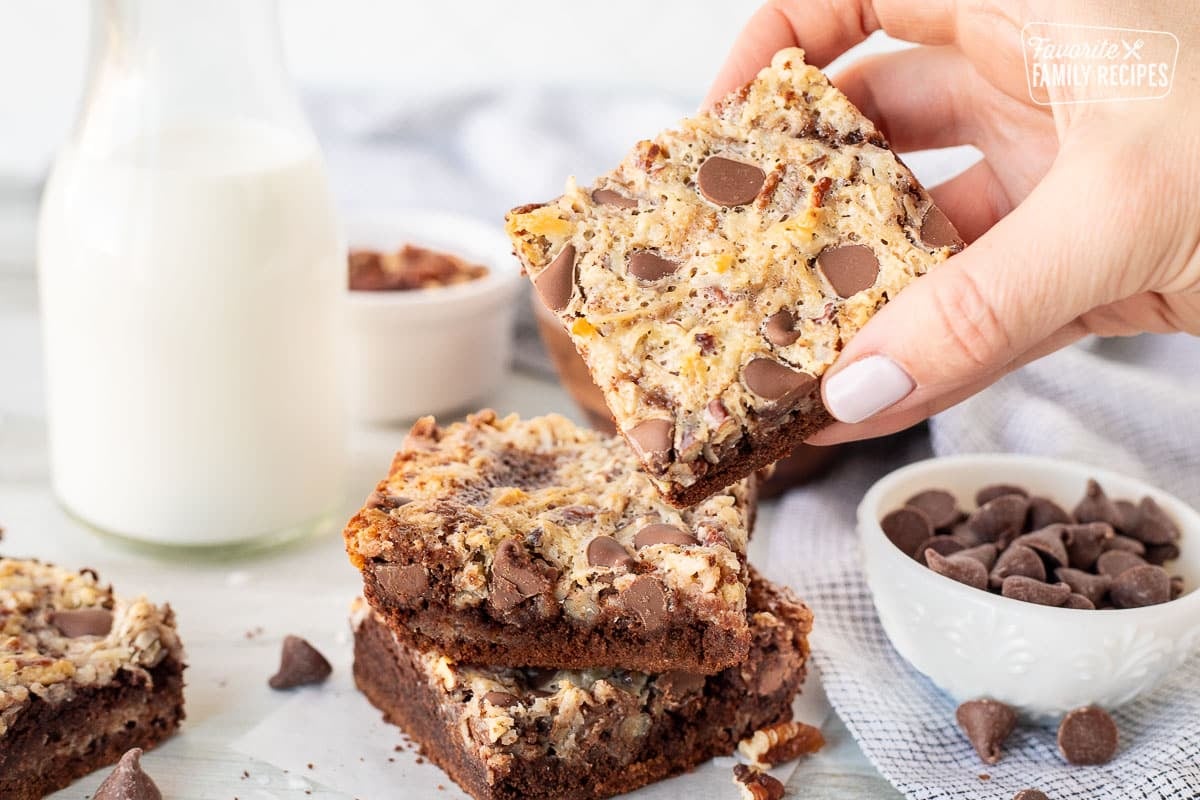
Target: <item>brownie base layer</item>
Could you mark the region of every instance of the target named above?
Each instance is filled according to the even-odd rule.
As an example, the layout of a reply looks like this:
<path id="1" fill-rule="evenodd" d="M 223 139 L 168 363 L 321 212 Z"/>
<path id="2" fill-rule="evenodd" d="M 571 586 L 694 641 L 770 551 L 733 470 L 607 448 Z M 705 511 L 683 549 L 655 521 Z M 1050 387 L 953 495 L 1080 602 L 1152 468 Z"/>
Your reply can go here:
<path id="1" fill-rule="evenodd" d="M 400 727 L 421 744 L 423 753 L 477 800 L 596 800 L 621 794 L 686 771 L 714 757 L 732 753 L 738 741 L 759 728 L 791 718 L 792 701 L 803 680 L 807 646 L 801 637 L 799 665 L 780 680 L 771 694 L 757 694 L 747 686 L 740 666 L 707 678 L 702 701 L 654 717 L 632 760 L 609 741 L 594 742 L 565 758 L 552 754 L 510 761 L 506 772 L 489 776 L 488 766 L 471 744 L 464 738 L 457 711 L 445 694 L 432 688 L 412 649 L 399 643 L 392 631 L 372 615 L 356 630 L 354 672 L 356 683 L 371 703 L 382 711 L 385 720 Z M 752 650 L 745 667 L 758 659 L 767 664 L 779 642 L 765 641 Z M 810 615 L 797 625 L 797 635 L 803 637 L 811 621 Z"/>
<path id="2" fill-rule="evenodd" d="M 792 450 L 835 421 L 820 401 L 819 386 L 814 396 L 814 410 L 780 428 L 772 429 L 767 435 L 751 436 L 747 449 L 733 452 L 712 466 L 708 472 L 695 483 L 686 487 L 671 483 L 663 498 L 675 508 L 688 508 L 764 467 L 771 465 L 790 454 Z"/>
<path id="3" fill-rule="evenodd" d="M 719 622 L 702 622 L 685 614 L 674 614 L 669 625 L 654 633 L 617 625 L 575 626 L 560 617 L 527 620 L 520 624 L 504 624 L 491 618 L 483 608 L 457 609 L 427 597 L 418 608 L 398 606 L 380 586 L 374 571 L 368 567 L 363 571 L 364 593 L 371 607 L 381 614 L 404 642 L 424 650 L 437 650 L 463 663 L 566 669 L 613 667 L 652 673 L 678 670 L 709 675 L 744 661 L 750 644 L 750 633 L 743 619 L 724 625 Z"/>
<path id="4" fill-rule="evenodd" d="M 130 673 L 124 673 L 110 686 L 82 691 L 66 704 L 52 705 L 36 697 L 0 740 L 0 798 L 7 800 L 36 800 L 94 771 L 115 763 L 132 747 L 151 748 L 171 735 L 184 718 L 182 664 L 168 659 L 150 671 L 153 688 Z"/>

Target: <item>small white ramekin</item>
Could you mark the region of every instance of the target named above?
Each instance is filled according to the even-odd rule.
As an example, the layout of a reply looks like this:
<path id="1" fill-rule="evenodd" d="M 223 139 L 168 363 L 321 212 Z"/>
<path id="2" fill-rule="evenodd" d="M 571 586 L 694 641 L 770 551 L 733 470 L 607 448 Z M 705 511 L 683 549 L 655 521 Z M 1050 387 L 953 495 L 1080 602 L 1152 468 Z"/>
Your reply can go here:
<path id="1" fill-rule="evenodd" d="M 1008 703 L 1034 718 L 1047 718 L 1090 703 L 1115 708 L 1154 686 L 1198 649 L 1200 638 L 1200 515 L 1184 502 L 1152 486 L 1114 472 L 1068 461 L 1019 455 L 983 454 L 936 458 L 916 463 L 886 475 L 867 492 L 858 509 L 858 526 L 868 585 L 885 632 L 900 654 L 958 702 L 985 697 Z M 964 510 L 973 508 L 974 491 L 990 483 L 1018 484 L 1071 510 L 1083 495 L 1088 477 L 1096 479 L 1111 498 L 1137 500 L 1149 494 L 1182 528 L 1181 557 L 1167 568 L 1184 578 L 1186 594 L 1166 604 L 1126 610 L 1078 610 L 1034 605 L 972 588 L 930 571 L 894 546 L 880 528 L 881 517 L 921 490 L 939 488 L 955 494 Z"/>
<path id="2" fill-rule="evenodd" d="M 344 222 L 349 247 L 392 251 L 408 243 L 449 253 L 488 267 L 488 274 L 480 279 L 446 287 L 403 291 L 346 291 L 346 374 L 351 415 L 361 422 L 394 423 L 424 415 L 460 411 L 485 398 L 499 384 L 511 360 L 514 319 L 524 281 L 506 236 L 500 229 L 468 217 L 417 211 L 352 212 Z"/>

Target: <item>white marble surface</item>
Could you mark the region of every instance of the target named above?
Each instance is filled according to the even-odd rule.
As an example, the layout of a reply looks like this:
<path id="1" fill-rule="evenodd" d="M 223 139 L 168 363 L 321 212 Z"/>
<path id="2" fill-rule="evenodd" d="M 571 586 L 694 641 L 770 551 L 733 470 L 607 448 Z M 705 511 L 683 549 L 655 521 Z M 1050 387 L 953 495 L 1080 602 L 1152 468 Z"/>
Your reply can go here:
<path id="1" fill-rule="evenodd" d="M 321 798 L 347 800 L 349 795 L 235 753 L 227 745 L 287 700 L 289 696 L 269 691 L 264 682 L 276 667 L 279 641 L 288 632 L 303 635 L 339 662 L 349 648 L 346 607 L 358 590 L 359 577 L 347 562 L 336 529 L 279 551 L 237 561 L 166 558 L 100 538 L 64 514 L 48 490 L 35 286 L 28 274 L 0 274 L 0 523 L 6 530 L 0 552 L 95 568 L 122 593 L 143 593 L 174 605 L 188 653 L 187 720 L 181 734 L 145 758 L 145 764 L 167 797 L 176 800 L 227 798 L 250 800 Z M 825 726 L 830 745 L 798 768 L 790 784 L 790 797 L 835 800 L 899 796 L 876 774 L 835 717 Z M 403 433 L 401 429 L 357 429 L 349 441 L 354 463 L 345 516 L 385 469 Z M 561 387 L 513 372 L 489 402 L 499 410 L 532 414 L 556 411 L 577 416 Z M 89 796 L 103 775 L 95 775 L 54 796 L 60 800 L 81 800 Z M 311 730 L 309 740 L 314 762 L 324 750 L 320 730 Z M 765 552 L 769 515 L 752 547 L 752 555 Z M 362 769 L 388 769 L 388 764 L 363 764 Z M 408 796 L 398 787 L 395 797 Z"/>

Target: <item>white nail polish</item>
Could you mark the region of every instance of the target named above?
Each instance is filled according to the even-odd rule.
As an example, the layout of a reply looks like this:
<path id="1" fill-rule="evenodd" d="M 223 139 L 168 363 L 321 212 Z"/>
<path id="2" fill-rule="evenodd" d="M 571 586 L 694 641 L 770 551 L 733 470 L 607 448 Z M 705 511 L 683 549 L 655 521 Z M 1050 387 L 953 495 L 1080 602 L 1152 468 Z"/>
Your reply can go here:
<path id="1" fill-rule="evenodd" d="M 885 355 L 872 355 L 856 361 L 843 369 L 826 381 L 824 389 L 825 403 L 830 413 L 838 420 L 847 423 L 858 423 L 895 404 L 910 394 L 915 387 L 915 383 L 899 364 Z"/>

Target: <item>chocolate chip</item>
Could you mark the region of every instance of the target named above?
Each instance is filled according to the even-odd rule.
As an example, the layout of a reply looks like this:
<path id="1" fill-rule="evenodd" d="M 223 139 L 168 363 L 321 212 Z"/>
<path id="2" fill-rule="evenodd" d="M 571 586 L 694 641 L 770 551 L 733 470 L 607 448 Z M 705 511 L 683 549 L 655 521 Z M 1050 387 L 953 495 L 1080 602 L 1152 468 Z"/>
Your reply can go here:
<path id="1" fill-rule="evenodd" d="M 1118 730 L 1111 716 L 1101 708 L 1091 706 L 1071 711 L 1065 716 L 1060 724 L 1057 736 L 1057 743 L 1064 758 L 1073 765 L 1097 765 L 1106 763 L 1112 759 L 1118 749 Z"/>
<path id="2" fill-rule="evenodd" d="M 1049 800 L 1048 796 L 1043 792 L 1037 789 L 1022 789 L 1015 794 L 1012 800 Z"/>
<path id="3" fill-rule="evenodd" d="M 660 419 L 650 419 L 639 423 L 625 433 L 634 449 L 644 458 L 669 455 L 674 443 L 674 425 L 670 420 Z"/>
<path id="4" fill-rule="evenodd" d="M 1161 566 L 1167 562 L 1175 560 L 1180 554 L 1180 550 L 1177 544 L 1173 543 L 1158 545 L 1147 545 L 1144 557 L 1147 562 Z"/>
<path id="5" fill-rule="evenodd" d="M 550 593 L 557 577 L 557 571 L 545 563 L 537 564 L 521 544 L 510 538 L 501 542 L 495 554 L 491 567 L 490 600 L 494 608 L 502 613 L 512 610 L 529 598 Z"/>
<path id="6" fill-rule="evenodd" d="M 1115 536 L 1112 526 L 1106 523 L 1095 522 L 1068 526 L 1066 533 L 1066 541 L 1070 566 L 1078 569 L 1087 570 L 1093 569 L 1100 554 L 1105 550 L 1107 542 Z"/>
<path id="7" fill-rule="evenodd" d="M 1131 536 L 1136 529 L 1139 518 L 1139 511 L 1137 505 L 1127 500 L 1119 499 L 1112 502 L 1117 511 L 1121 521 L 1116 527 L 1121 533 Z"/>
<path id="8" fill-rule="evenodd" d="M 925 550 L 932 550 L 941 556 L 946 557 L 953 555 L 966 548 L 959 540 L 947 535 L 935 535 L 920 544 L 914 551 L 914 557 L 922 564 L 929 566 L 925 556 Z"/>
<path id="9" fill-rule="evenodd" d="M 1105 541 L 1105 550 L 1118 550 L 1135 554 L 1135 555 L 1144 556 L 1146 549 L 1145 545 L 1138 540 L 1130 537 L 1118 534 Z"/>
<path id="10" fill-rule="evenodd" d="M 696 177 L 697 186 L 701 194 L 711 202 L 726 207 L 732 207 L 745 204 L 754 200 L 761 190 L 766 178 L 764 171 L 757 166 L 715 155 L 707 158 L 698 171 Z"/>
<path id="11" fill-rule="evenodd" d="M 954 226 L 945 214 L 937 206 L 931 205 L 923 217 L 919 234 L 922 242 L 930 247 L 937 248 L 947 247 L 958 248 L 965 244 Z"/>
<path id="12" fill-rule="evenodd" d="M 1184 579 L 1180 576 L 1171 576 L 1170 581 L 1170 587 L 1171 599 L 1174 600 L 1183 595 L 1185 590 Z"/>
<path id="13" fill-rule="evenodd" d="M 645 250 L 635 250 L 630 253 L 627 260 L 627 272 L 643 282 L 655 282 L 673 274 L 677 271 L 680 265 L 676 262 L 663 257 L 653 252 Z"/>
<path id="14" fill-rule="evenodd" d="M 113 622 L 113 613 L 106 609 L 97 607 L 54 611 L 50 617 L 50 621 L 65 637 L 72 638 L 84 636 L 107 636 L 111 630 Z"/>
<path id="15" fill-rule="evenodd" d="M 1172 543 L 1180 538 L 1180 529 L 1174 520 L 1170 518 L 1152 498 L 1144 496 L 1138 507 L 1138 520 L 1136 528 L 1132 535 L 1147 545 L 1164 545 Z"/>
<path id="16" fill-rule="evenodd" d="M 756 395 L 773 402 L 785 402 L 797 399 L 807 395 L 817 386 L 817 379 L 806 373 L 793 370 L 773 360 L 764 358 L 755 358 L 743 369 L 743 378 L 747 387 Z"/>
<path id="17" fill-rule="evenodd" d="M 1171 579 L 1166 570 L 1159 566 L 1146 564 L 1125 569 L 1113 579 L 1109 597 L 1116 608 L 1133 608 L 1159 604 L 1171 600 Z"/>
<path id="18" fill-rule="evenodd" d="M 279 670 L 267 682 L 272 689 L 286 689 L 304 685 L 321 683 L 332 673 L 332 667 L 322 654 L 304 639 L 293 635 L 289 635 L 283 640 Z"/>
<path id="19" fill-rule="evenodd" d="M 561 312 L 567 307 L 573 294 L 575 286 L 575 268 L 576 250 L 573 245 L 567 244 L 542 272 L 538 274 L 534 280 L 535 289 L 545 306 L 552 311 Z"/>
<path id="20" fill-rule="evenodd" d="M 752 687 L 754 693 L 760 696 L 768 696 L 774 694 L 784 687 L 786 678 L 795 672 L 797 655 L 793 654 L 789 656 L 785 651 L 780 651 L 760 662 L 753 676 Z"/>
<path id="21" fill-rule="evenodd" d="M 1086 494 L 1074 510 L 1073 514 L 1077 522 L 1081 523 L 1096 522 L 1105 522 L 1114 527 L 1118 527 L 1123 521 L 1121 514 L 1104 492 L 1101 486 L 1093 479 L 1088 479 Z"/>
<path id="22" fill-rule="evenodd" d="M 1121 550 L 1108 550 L 1101 554 L 1096 562 L 1096 570 L 1101 574 L 1115 577 L 1127 570 L 1147 563 L 1144 559 L 1133 553 Z"/>
<path id="23" fill-rule="evenodd" d="M 669 620 L 666 594 L 660 581 L 652 576 L 643 575 L 636 578 L 621 594 L 625 606 L 637 616 L 646 630 L 650 633 L 664 628 Z"/>
<path id="24" fill-rule="evenodd" d="M 1038 553 L 1046 563 L 1047 568 L 1051 570 L 1068 564 L 1068 552 L 1064 542 L 1066 531 L 1066 526 L 1060 524 L 1051 526 L 1017 537 L 1013 543 L 1028 547 Z"/>
<path id="25" fill-rule="evenodd" d="M 483 699 L 494 706 L 506 708 L 518 704 L 520 701 L 518 697 L 508 692 L 492 690 L 486 693 Z"/>
<path id="26" fill-rule="evenodd" d="M 817 264 L 821 272 L 839 297 L 848 298 L 861 291 L 874 285 L 879 272 L 879 261 L 871 249 L 863 245 L 845 245 L 826 249 L 817 257 Z"/>
<path id="27" fill-rule="evenodd" d="M 377 581 L 381 588 L 398 600 L 406 604 L 410 604 L 423 598 L 428 588 L 428 579 L 425 568 L 418 564 L 401 565 L 397 564 L 379 564 L 373 570 Z"/>
<path id="28" fill-rule="evenodd" d="M 1028 498 L 1028 491 L 1021 487 L 1009 484 L 993 484 L 984 487 L 978 490 L 975 496 L 975 501 L 977 506 L 982 506 L 999 497 L 1010 495 Z"/>
<path id="29" fill-rule="evenodd" d="M 1092 601 L 1083 595 L 1076 593 L 1071 593 L 1061 607 L 1082 610 L 1095 610 L 1096 606 Z"/>
<path id="30" fill-rule="evenodd" d="M 958 507 L 955 497 L 947 491 L 934 489 L 921 492 L 909 498 L 904 505 L 918 509 L 924 512 L 935 529 L 948 529 L 960 521 L 962 515 Z"/>
<path id="31" fill-rule="evenodd" d="M 1006 494 L 988 501 L 971 513 L 967 520 L 967 524 L 983 541 L 998 541 L 1005 532 L 1015 532 L 1019 534 L 1023 529 L 1029 501 L 1024 496 L 1013 494 Z"/>
<path id="32" fill-rule="evenodd" d="M 795 319 L 791 312 L 786 309 L 782 309 L 766 319 L 764 330 L 764 336 L 772 344 L 779 347 L 784 347 L 792 344 L 799 338 L 800 332 L 794 329 Z"/>
<path id="33" fill-rule="evenodd" d="M 690 532 L 678 526 L 661 523 L 654 523 L 640 529 L 634 538 L 634 545 L 636 549 L 661 544 L 666 544 L 682 546 L 697 544 L 697 538 Z"/>
<path id="34" fill-rule="evenodd" d="M 594 189 L 591 194 L 591 198 L 593 202 L 599 205 L 613 206 L 623 208 L 638 208 L 638 201 L 633 198 L 627 197 L 614 190 L 608 189 Z"/>
<path id="35" fill-rule="evenodd" d="M 985 589 L 988 582 L 988 573 L 986 567 L 979 561 L 973 558 L 956 555 L 948 558 L 941 555 L 932 548 L 928 548 L 924 551 L 923 556 L 930 569 L 939 574 L 966 585 L 978 589 Z"/>
<path id="36" fill-rule="evenodd" d="M 142 748 L 132 748 L 124 754 L 114 769 L 97 789 L 93 796 L 93 800 L 162 800 L 162 794 L 154 782 L 143 770 L 140 764 L 140 759 L 143 753 Z"/>
<path id="37" fill-rule="evenodd" d="M 659 675 L 656 681 L 657 685 L 663 690 L 664 694 L 670 698 L 677 700 L 702 690 L 706 682 L 706 677 L 700 674 L 679 670 L 671 670 Z"/>
<path id="38" fill-rule="evenodd" d="M 1034 531 L 1055 524 L 1071 524 L 1075 521 L 1068 512 L 1056 503 L 1048 498 L 1035 496 L 1029 499 L 1028 520 L 1028 529 Z"/>
<path id="39" fill-rule="evenodd" d="M 887 513 L 880 522 L 882 530 L 889 540 L 907 555 L 915 558 L 919 546 L 933 535 L 933 528 L 928 517 L 921 511 L 915 508 L 903 507 Z"/>
<path id="40" fill-rule="evenodd" d="M 1061 606 L 1072 593 L 1071 588 L 1065 583 L 1050 584 L 1021 575 L 1011 575 L 1002 582 L 1001 594 L 1012 599 L 1048 606 Z"/>
<path id="41" fill-rule="evenodd" d="M 1036 551 L 1023 545 L 1015 544 L 1000 553 L 996 563 L 990 574 L 990 585 L 994 588 L 1000 588 L 1008 577 L 1015 576 L 1022 576 L 1039 582 L 1046 580 L 1046 572 L 1044 563 Z"/>
<path id="42" fill-rule="evenodd" d="M 636 562 L 616 539 L 609 536 L 597 536 L 590 541 L 586 550 L 586 554 L 589 565 L 613 568 L 631 569 L 635 566 Z"/>
<path id="43" fill-rule="evenodd" d="M 1017 716 L 1013 709 L 998 701 L 986 699 L 963 702 L 956 710 L 956 720 L 982 760 L 989 764 L 999 763 L 1002 753 L 1000 748 L 1016 726 Z"/>
<path id="44" fill-rule="evenodd" d="M 991 543 L 985 543 L 962 550 L 955 555 L 966 558 L 972 558 L 983 564 L 985 568 L 990 571 L 995 564 L 999 551 L 995 544 Z"/>
<path id="45" fill-rule="evenodd" d="M 1062 567 L 1054 571 L 1056 579 L 1067 584 L 1073 592 L 1085 597 L 1093 604 L 1098 606 L 1103 601 L 1112 585 L 1112 577 L 1107 575 L 1096 575 L 1076 568 Z"/>
<path id="46" fill-rule="evenodd" d="M 409 498 L 401 496 L 392 495 L 384 491 L 374 490 L 367 498 L 364 503 L 364 508 L 372 510 L 390 510 L 398 508 L 411 502 Z"/>

